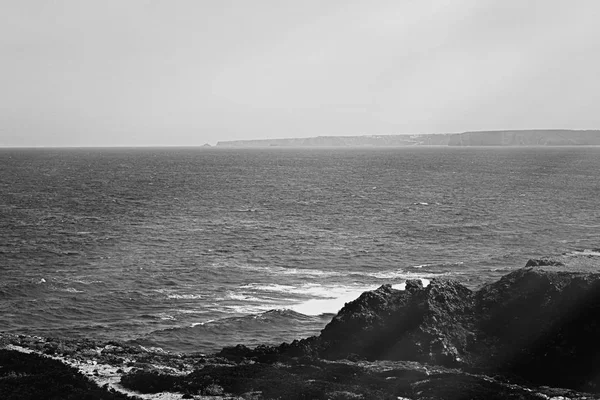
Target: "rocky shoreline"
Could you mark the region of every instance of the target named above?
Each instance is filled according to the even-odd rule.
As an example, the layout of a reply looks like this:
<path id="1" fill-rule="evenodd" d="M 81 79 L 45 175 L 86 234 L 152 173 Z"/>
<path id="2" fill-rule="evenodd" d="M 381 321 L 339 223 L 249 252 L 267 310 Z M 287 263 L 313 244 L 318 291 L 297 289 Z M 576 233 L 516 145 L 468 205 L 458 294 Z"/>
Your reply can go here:
<path id="1" fill-rule="evenodd" d="M 318 336 L 274 346 L 259 346 L 253 349 L 242 345 L 226 348 L 215 354 L 175 354 L 156 349 L 118 343 L 0 334 L 0 399 L 125 399 L 129 398 L 178 399 L 225 398 L 246 399 L 564 399 L 600 399 L 600 279 L 598 256 L 585 257 L 530 260 L 527 265 L 476 291 L 471 290 L 454 280 L 435 279 L 425 288 L 419 280 L 408 281 L 404 292 L 385 285 L 346 304 Z"/>

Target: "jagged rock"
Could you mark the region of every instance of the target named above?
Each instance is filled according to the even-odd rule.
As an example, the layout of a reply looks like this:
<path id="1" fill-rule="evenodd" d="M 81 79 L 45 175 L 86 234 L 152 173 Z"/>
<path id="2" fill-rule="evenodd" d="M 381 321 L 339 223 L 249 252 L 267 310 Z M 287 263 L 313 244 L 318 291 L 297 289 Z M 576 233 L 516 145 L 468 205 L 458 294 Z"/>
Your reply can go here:
<path id="1" fill-rule="evenodd" d="M 419 279 L 410 279 L 412 280 L 407 280 L 405 284 L 405 290 L 410 292 L 415 290 L 419 290 L 423 288 L 424 287 L 422 281 Z"/>
<path id="2" fill-rule="evenodd" d="M 600 385 L 600 378 L 595 367 L 600 361 L 600 343 L 598 339 L 600 332 L 600 274 L 546 270 L 537 267 L 521 269 L 505 276 L 499 281 L 484 287 L 477 293 L 478 303 L 477 315 L 481 332 L 480 337 L 484 345 L 478 351 L 487 351 L 490 356 L 486 362 L 495 365 L 499 370 L 509 372 L 535 382 L 587 390 L 593 390 Z"/>
<path id="3" fill-rule="evenodd" d="M 394 290 L 390 285 L 385 285 L 372 292 L 367 292 L 345 306 L 322 331 L 320 338 L 323 348 L 320 355 L 329 358 L 346 358 L 346 354 L 355 354 L 368 359 L 410 360 L 447 365 L 454 365 L 461 362 L 466 355 L 467 340 L 473 334 L 468 328 L 470 321 L 470 311 L 473 307 L 474 297 L 472 291 L 455 281 L 433 280 L 427 288 L 413 281 L 407 282 L 407 291 Z"/>
<path id="4" fill-rule="evenodd" d="M 529 259 L 525 267 L 528 268 L 528 267 L 545 266 L 566 266 L 563 262 L 556 260 L 544 258 L 545 259 Z"/>
<path id="5" fill-rule="evenodd" d="M 346 304 L 322 332 L 320 336 L 280 346 L 277 350 L 280 355 L 322 357 L 327 359 L 410 360 L 431 364 L 463 367 L 514 376 L 540 384 L 556 385 L 589 391 L 599 391 L 600 379 L 594 366 L 600 363 L 600 274 L 592 273 L 557 271 L 558 262 L 553 262 L 547 266 L 541 265 L 517 270 L 475 292 L 455 281 L 435 279 L 425 288 L 415 282 L 407 281 L 407 290 L 399 291 L 386 284 L 374 291 L 364 293 L 357 299 Z"/>

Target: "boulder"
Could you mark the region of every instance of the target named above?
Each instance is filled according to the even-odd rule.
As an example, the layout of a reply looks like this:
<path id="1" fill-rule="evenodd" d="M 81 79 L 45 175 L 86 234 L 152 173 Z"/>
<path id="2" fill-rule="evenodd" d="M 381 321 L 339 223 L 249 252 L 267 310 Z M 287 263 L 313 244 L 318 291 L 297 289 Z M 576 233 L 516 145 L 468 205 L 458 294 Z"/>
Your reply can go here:
<path id="1" fill-rule="evenodd" d="M 469 328 L 474 301 L 473 292 L 456 281 L 446 280 L 434 280 L 425 288 L 419 284 L 409 281 L 404 291 L 396 290 L 389 285 L 385 285 L 372 292 L 366 292 L 357 299 L 345 305 L 321 333 L 321 356 L 334 359 L 345 358 L 349 354 L 355 354 L 370 360 L 380 359 L 389 360 L 408 360 L 447 365 L 454 365 L 461 362 L 467 355 L 466 350 L 468 339 L 472 334 Z"/>
<path id="2" fill-rule="evenodd" d="M 531 267 L 546 266 L 565 266 L 565 264 L 564 263 L 560 261 L 547 258 L 544 258 L 540 259 L 529 259 L 527 263 L 526 264 L 525 268 Z"/>
<path id="3" fill-rule="evenodd" d="M 597 369 L 600 359 L 600 274 L 549 270 L 541 268 L 524 268 L 512 273 L 478 291 L 476 315 L 481 343 L 478 353 L 486 352 L 488 357 L 479 354 L 481 360 L 496 367 L 500 371 L 512 373 L 537 383 L 589 390 L 594 389 L 600 382 Z"/>

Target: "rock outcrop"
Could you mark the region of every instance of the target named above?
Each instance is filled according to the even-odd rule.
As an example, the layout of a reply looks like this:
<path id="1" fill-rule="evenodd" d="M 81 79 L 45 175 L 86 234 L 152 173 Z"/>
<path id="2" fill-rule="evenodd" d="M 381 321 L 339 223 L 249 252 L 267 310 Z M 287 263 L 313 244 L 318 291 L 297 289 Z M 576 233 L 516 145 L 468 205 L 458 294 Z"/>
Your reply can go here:
<path id="1" fill-rule="evenodd" d="M 320 355 L 326 358 L 345 358 L 349 353 L 370 360 L 382 359 L 393 360 L 409 360 L 451 366 L 459 364 L 466 355 L 466 347 L 473 330 L 470 324 L 471 315 L 475 299 L 472 291 L 455 281 L 434 280 L 424 289 L 420 281 L 407 281 L 406 291 L 394 290 L 388 284 L 372 292 L 366 292 L 354 301 L 346 304 L 320 334 L 323 349 Z"/>
<path id="2" fill-rule="evenodd" d="M 408 281 L 404 291 L 396 290 L 389 285 L 364 293 L 354 301 L 347 303 L 318 336 L 277 347 L 260 346 L 253 350 L 245 347 L 224 349 L 220 354 L 226 357 L 237 355 L 262 361 L 296 357 L 322 358 L 332 360 L 403 360 L 513 377 L 537 384 L 557 386 L 588 391 L 600 391 L 600 318 L 600 273 L 561 271 L 563 263 L 550 260 L 534 260 L 527 264 L 532 266 L 517 270 L 475 292 L 453 280 L 433 279 L 428 287 L 423 287 L 419 281 Z"/>
<path id="3" fill-rule="evenodd" d="M 478 334 L 481 343 L 475 351 L 480 358 L 500 371 L 517 375 L 533 382 L 596 391 L 600 384 L 600 343 L 598 339 L 600 332 L 600 274 L 581 273 L 547 270 L 541 267 L 518 270 L 483 288 L 477 293 L 476 310 Z M 484 351 L 489 357 L 484 357 Z"/>
<path id="4" fill-rule="evenodd" d="M 36 354 L 26 354 L 16 351 L 0 349 L 0 398 L 5 400 L 44 399 L 70 399 L 75 400 L 79 399 L 100 400 L 131 400 L 138 399 L 133 397 L 95 385 L 77 370 L 58 361 Z"/>

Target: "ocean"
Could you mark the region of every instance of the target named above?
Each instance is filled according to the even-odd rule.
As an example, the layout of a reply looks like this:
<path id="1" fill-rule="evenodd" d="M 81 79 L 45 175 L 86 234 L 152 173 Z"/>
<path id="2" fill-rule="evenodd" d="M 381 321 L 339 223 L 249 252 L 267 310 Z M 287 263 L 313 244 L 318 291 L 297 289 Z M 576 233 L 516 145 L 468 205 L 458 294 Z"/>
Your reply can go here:
<path id="1" fill-rule="evenodd" d="M 179 352 L 213 352 L 230 344 L 276 344 L 317 334 L 345 303 L 385 283 L 401 289 L 406 279 L 455 279 L 475 289 L 525 265 L 528 259 L 565 253 L 597 255 L 600 248 L 600 147 L 541 147 L 511 148 L 409 147 L 405 148 L 258 149 L 180 148 L 56 149 L 0 149 L 0 331 L 56 337 L 112 339 Z"/>

